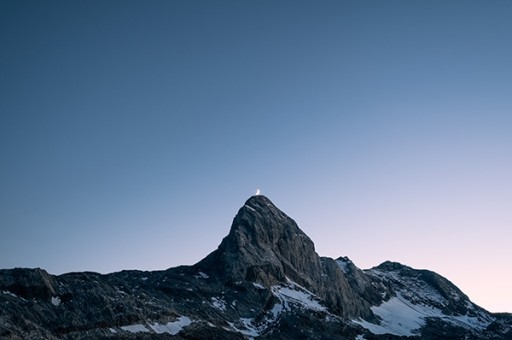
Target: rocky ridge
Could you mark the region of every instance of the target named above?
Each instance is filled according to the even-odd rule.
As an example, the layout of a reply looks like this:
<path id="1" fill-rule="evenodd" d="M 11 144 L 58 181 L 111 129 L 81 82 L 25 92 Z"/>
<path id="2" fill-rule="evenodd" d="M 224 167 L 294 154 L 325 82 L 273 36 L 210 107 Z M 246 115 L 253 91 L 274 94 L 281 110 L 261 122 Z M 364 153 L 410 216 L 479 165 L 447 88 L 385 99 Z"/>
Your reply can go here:
<path id="1" fill-rule="evenodd" d="M 19 269 L 0 270 L 0 338 L 14 339 L 167 338 L 200 338 L 223 339 L 266 338 L 293 339 L 301 338 L 322 339 L 390 339 L 397 338 L 512 339 L 512 316 L 508 314 L 493 314 L 477 306 L 450 281 L 431 271 L 414 269 L 394 262 L 387 262 L 368 270 L 361 270 L 345 256 L 335 259 L 318 256 L 311 240 L 292 219 L 282 212 L 266 196 L 253 196 L 247 200 L 234 219 L 229 233 L 214 252 L 193 266 L 182 266 L 162 271 L 125 271 L 103 275 L 91 272 L 73 273 L 54 276 L 41 269 Z"/>

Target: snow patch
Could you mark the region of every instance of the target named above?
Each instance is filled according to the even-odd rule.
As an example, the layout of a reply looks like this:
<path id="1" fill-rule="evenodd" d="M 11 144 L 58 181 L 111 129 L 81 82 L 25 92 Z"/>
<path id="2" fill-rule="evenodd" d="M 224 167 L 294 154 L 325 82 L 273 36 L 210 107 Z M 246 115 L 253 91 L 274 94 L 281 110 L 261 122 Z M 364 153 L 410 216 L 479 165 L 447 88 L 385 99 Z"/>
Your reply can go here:
<path id="1" fill-rule="evenodd" d="M 487 328 L 494 320 L 494 319 L 481 315 L 479 319 L 479 317 L 465 315 L 461 315 L 457 316 L 446 316 L 442 318 L 454 324 L 457 324 L 463 327 L 473 329 L 483 330 Z"/>
<path id="2" fill-rule="evenodd" d="M 271 312 L 274 320 L 277 320 L 278 317 L 283 311 L 285 309 L 283 304 L 281 303 L 277 304 L 275 304 L 272 309 Z M 287 304 L 286 306 L 288 308 L 289 308 Z"/>
<path id="3" fill-rule="evenodd" d="M 167 324 L 163 325 L 164 324 L 155 323 L 151 325 L 148 326 L 153 329 L 153 331 L 159 334 L 167 333 L 171 335 L 175 335 L 179 333 L 184 327 L 189 326 L 192 322 L 190 318 L 186 316 L 180 316 L 176 321 L 172 322 L 168 322 Z"/>
<path id="4" fill-rule="evenodd" d="M 233 323 L 228 322 L 232 330 L 238 332 L 251 338 L 261 336 L 266 329 L 270 326 L 277 321 L 280 315 L 285 309 L 284 304 L 288 302 L 281 301 L 280 303 L 276 303 L 270 311 L 265 317 L 259 324 L 256 323 L 254 318 L 240 318 L 237 323 L 238 327 Z M 289 310 L 288 304 L 286 306 L 287 310 Z"/>
<path id="5" fill-rule="evenodd" d="M 440 294 L 438 290 L 422 280 L 414 277 L 403 277 L 398 271 L 384 272 L 377 269 L 369 269 L 367 273 L 387 281 L 394 281 L 400 283 L 408 289 L 401 289 L 400 292 L 404 298 L 417 304 L 421 302 L 430 304 L 438 308 L 442 308 L 447 302 L 445 298 Z"/>
<path id="6" fill-rule="evenodd" d="M 266 314 L 264 318 L 257 322 L 254 318 L 241 318 L 234 322 L 228 322 L 230 329 L 249 337 L 257 337 L 263 335 L 267 329 L 277 322 L 283 312 L 291 311 L 290 305 L 294 305 L 311 310 L 318 311 L 327 312 L 327 308 L 321 305 L 317 300 L 316 296 L 303 287 L 288 279 L 288 285 L 278 285 L 270 287 L 273 295 L 277 297 L 279 301 Z M 259 289 L 267 289 L 257 283 L 252 284 Z"/>
<path id="7" fill-rule="evenodd" d="M 253 325 L 254 321 L 254 319 L 252 318 L 242 318 L 239 320 L 243 323 L 247 330 L 246 333 L 246 335 L 253 336 L 258 336 L 260 335 L 260 331 Z"/>
<path id="8" fill-rule="evenodd" d="M 130 325 L 119 327 L 122 329 L 131 333 L 136 333 L 149 332 L 151 331 L 144 326 L 145 325 L 139 324 L 132 324 L 134 325 Z"/>
<path id="9" fill-rule="evenodd" d="M 226 302 L 221 298 L 213 297 L 211 298 L 212 302 L 212 305 L 216 308 L 222 311 L 225 311 L 226 309 Z"/>
<path id="10" fill-rule="evenodd" d="M 464 315 L 454 316 L 444 315 L 440 309 L 422 304 L 415 304 L 407 300 L 401 293 L 397 293 L 397 296 L 390 299 L 377 306 L 371 308 L 374 313 L 383 319 L 379 325 L 362 320 L 352 320 L 375 334 L 386 334 L 386 333 L 403 336 L 417 335 L 418 331 L 425 323 L 425 318 L 430 317 L 435 317 L 443 320 L 466 328 L 484 330 L 493 321 L 489 318 Z"/>
<path id="11" fill-rule="evenodd" d="M 409 303 L 404 299 L 400 297 L 394 297 L 379 305 L 371 308 L 374 313 L 382 318 L 381 324 L 379 325 L 365 321 L 355 320 L 354 322 L 359 324 L 370 331 L 375 334 L 386 334 L 386 333 L 403 336 L 411 336 L 415 334 L 414 332 L 420 328 L 425 324 L 424 318 L 435 311 L 426 306 L 414 305 Z"/>
<path id="12" fill-rule="evenodd" d="M 61 299 L 57 296 L 51 298 L 51 303 L 55 306 L 59 306 L 61 303 Z"/>
<path id="13" fill-rule="evenodd" d="M 118 332 L 113 328 L 109 328 L 109 329 L 111 333 L 115 334 Z"/>
<path id="14" fill-rule="evenodd" d="M 273 294 L 280 299 L 283 303 L 285 309 L 289 310 L 288 302 L 289 303 L 299 304 L 303 307 L 311 310 L 327 312 L 327 308 L 323 306 L 317 301 L 317 297 L 312 293 L 303 287 L 292 281 L 288 279 L 288 286 L 273 286 L 272 289 Z"/>
<path id="15" fill-rule="evenodd" d="M 257 337 L 261 335 L 259 330 L 258 329 L 254 324 L 253 326 L 254 319 L 250 318 L 242 318 L 241 317 L 240 322 L 242 324 L 245 329 L 243 329 L 236 327 L 234 323 L 230 322 L 228 322 L 228 323 L 233 330 L 247 336 L 253 337 Z"/>
<path id="16" fill-rule="evenodd" d="M 252 283 L 255 288 L 260 289 L 264 290 L 265 288 L 264 286 L 259 283 L 254 282 Z"/>
<path id="17" fill-rule="evenodd" d="M 254 212 L 255 212 L 257 211 L 253 208 L 247 205 L 245 205 L 243 206 Z"/>
<path id="18" fill-rule="evenodd" d="M 210 276 L 205 273 L 200 271 L 199 273 L 198 271 L 198 275 L 195 275 L 196 278 L 201 279 L 208 279 L 209 277 Z"/>
<path id="19" fill-rule="evenodd" d="M 2 293 L 5 294 L 9 295 L 16 298 L 19 298 L 17 295 L 7 290 L 3 290 Z"/>
<path id="20" fill-rule="evenodd" d="M 345 274 L 349 272 L 348 267 L 348 265 L 352 263 L 351 261 L 345 258 L 340 258 L 335 261 L 338 265 L 340 269 L 341 269 L 344 274 L 345 272 Z"/>

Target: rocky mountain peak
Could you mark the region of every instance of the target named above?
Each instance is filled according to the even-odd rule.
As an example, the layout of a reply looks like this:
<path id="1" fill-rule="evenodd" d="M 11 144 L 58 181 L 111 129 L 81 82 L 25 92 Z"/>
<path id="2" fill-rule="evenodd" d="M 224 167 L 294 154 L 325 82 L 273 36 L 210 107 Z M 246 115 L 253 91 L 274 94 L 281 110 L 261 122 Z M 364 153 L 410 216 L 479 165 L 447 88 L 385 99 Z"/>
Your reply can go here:
<path id="1" fill-rule="evenodd" d="M 366 282 L 357 287 L 353 287 L 339 263 L 329 258 L 322 258 L 316 253 L 313 242 L 298 226 L 296 222 L 279 209 L 265 195 L 251 196 L 240 209 L 234 219 L 229 233 L 216 250 L 194 266 L 194 270 L 202 272 L 227 283 L 246 282 L 253 282 L 268 288 L 291 281 L 305 288 L 324 300 L 328 308 L 345 316 L 371 316 L 368 300 L 353 302 L 362 291 L 371 300 L 380 301 L 380 294 Z"/>
<path id="2" fill-rule="evenodd" d="M 248 198 L 246 202 L 245 201 L 245 206 L 249 206 L 255 208 L 261 207 L 265 206 L 272 207 L 275 209 L 278 209 L 268 197 L 264 195 L 258 194 L 259 195 L 254 195 Z"/>
<path id="3" fill-rule="evenodd" d="M 311 274 L 320 276 L 321 268 L 321 261 L 315 251 L 313 242 L 297 225 L 295 221 L 280 210 L 264 195 L 251 196 L 239 210 L 233 221 L 229 234 L 223 240 L 217 250 L 195 266 L 206 272 L 211 271 L 211 275 L 219 275 L 230 281 L 251 280 L 269 286 L 277 282 L 285 282 L 287 277 L 307 287 L 315 285 L 311 278 Z"/>

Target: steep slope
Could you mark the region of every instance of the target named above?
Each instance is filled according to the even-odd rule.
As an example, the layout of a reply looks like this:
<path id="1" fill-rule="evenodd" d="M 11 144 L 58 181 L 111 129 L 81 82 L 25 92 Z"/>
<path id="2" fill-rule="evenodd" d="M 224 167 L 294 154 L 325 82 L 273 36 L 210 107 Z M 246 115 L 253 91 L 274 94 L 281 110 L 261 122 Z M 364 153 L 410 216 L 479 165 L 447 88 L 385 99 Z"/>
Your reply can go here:
<path id="1" fill-rule="evenodd" d="M 380 280 L 391 288 L 391 297 L 381 304 L 372 307 L 373 312 L 382 320 L 378 324 L 365 321 L 356 321 L 374 333 L 379 334 L 388 334 L 411 336 L 420 334 L 424 338 L 459 338 L 463 335 L 469 338 L 491 338 L 498 337 L 496 329 L 505 326 L 502 330 L 505 335 L 511 328 L 503 325 L 504 320 L 491 314 L 482 308 L 472 303 L 466 295 L 447 279 L 431 271 L 425 270 L 417 270 L 401 264 L 388 261 L 364 272 L 370 276 Z"/>
<path id="2" fill-rule="evenodd" d="M 280 282 L 285 282 L 288 277 L 307 287 L 315 286 L 321 281 L 322 265 L 319 256 L 316 254 L 312 240 L 300 230 L 294 221 L 274 206 L 269 199 L 264 196 L 253 196 L 248 200 L 235 217 L 229 234 L 223 239 L 218 249 L 202 260 L 196 266 L 228 282 L 234 282 L 242 280 L 258 281 L 268 286 Z"/>
<path id="3" fill-rule="evenodd" d="M 512 339 L 512 316 L 508 314 L 492 314 L 475 305 L 456 287 L 446 279 L 430 271 L 413 269 L 397 263 L 387 262 L 368 270 L 362 270 L 346 257 L 334 259 L 317 256 L 313 242 L 300 229 L 294 221 L 276 207 L 265 196 L 252 196 L 235 216 L 229 233 L 214 252 L 195 265 L 150 272 L 126 271 L 104 275 L 88 272 L 52 276 L 42 269 L 22 269 L 0 270 L 0 337 L 8 339 L 77 339 L 118 338 L 157 339 L 178 338 L 239 339 L 245 338 L 314 339 L 389 339 L 405 337 L 428 339 L 450 338 L 455 339 Z"/>
<path id="4" fill-rule="evenodd" d="M 252 196 L 239 211 L 234 220 L 229 234 L 223 240 L 218 249 L 197 264 L 196 268 L 229 283 L 241 281 L 257 282 L 267 288 L 290 280 L 306 288 L 324 300 L 332 311 L 346 317 L 371 317 L 370 302 L 380 302 L 381 294 L 373 288 L 368 279 L 356 280 L 359 286 L 357 291 L 349 282 L 346 275 L 332 259 L 319 257 L 310 238 L 298 227 L 295 221 L 282 212 L 265 195 Z M 361 299 L 362 290 L 366 293 L 365 298 Z"/>

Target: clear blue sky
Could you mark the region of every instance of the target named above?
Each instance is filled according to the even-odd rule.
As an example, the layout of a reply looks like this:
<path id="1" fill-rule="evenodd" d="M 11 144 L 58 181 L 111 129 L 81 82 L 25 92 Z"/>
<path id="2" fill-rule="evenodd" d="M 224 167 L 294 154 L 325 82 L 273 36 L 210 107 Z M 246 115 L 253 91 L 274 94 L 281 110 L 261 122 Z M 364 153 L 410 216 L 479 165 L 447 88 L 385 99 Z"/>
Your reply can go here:
<path id="1" fill-rule="evenodd" d="M 389 259 L 439 272 L 457 284 L 477 303 L 492 311 L 512 311 L 512 178 L 512 1 L 1 1 L 0 10 L 0 268 L 41 267 L 54 274 L 86 270 L 109 272 L 125 269 L 150 270 L 195 263 L 217 247 L 241 204 L 258 188 L 298 222 L 299 226 L 312 238 L 320 255 L 335 257 L 347 254 L 359 267 L 368 268 Z"/>

